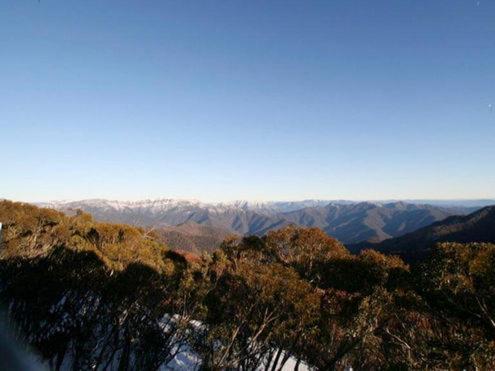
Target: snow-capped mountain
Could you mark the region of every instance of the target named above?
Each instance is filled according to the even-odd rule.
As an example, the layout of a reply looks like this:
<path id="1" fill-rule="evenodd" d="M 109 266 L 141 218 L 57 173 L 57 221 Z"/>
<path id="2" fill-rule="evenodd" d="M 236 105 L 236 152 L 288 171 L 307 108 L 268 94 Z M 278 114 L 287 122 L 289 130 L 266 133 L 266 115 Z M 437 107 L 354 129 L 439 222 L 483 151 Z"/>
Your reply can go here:
<path id="1" fill-rule="evenodd" d="M 164 199 L 133 201 L 118 201 L 99 199 L 76 201 L 60 201 L 38 204 L 41 206 L 53 208 L 69 213 L 74 212 L 79 209 L 92 214 L 97 220 L 132 224 L 140 226 L 166 227 L 177 226 L 186 223 L 194 223 L 243 235 L 248 234 L 262 235 L 271 230 L 293 224 L 320 228 L 345 243 L 355 243 L 363 241 L 371 241 L 376 242 L 408 233 L 437 221 L 442 220 L 451 215 L 468 213 L 473 210 L 459 208 L 451 209 L 437 206 L 399 202 L 363 202 L 319 200 L 263 202 L 240 201 L 217 203 L 207 203 L 196 200 L 182 200 Z"/>
<path id="2" fill-rule="evenodd" d="M 298 210 L 307 207 L 315 207 L 328 205 L 330 203 L 341 204 L 352 203 L 352 201 L 305 200 L 301 201 L 275 201 L 271 202 L 238 200 L 230 202 L 207 203 L 192 199 L 178 199 L 160 198 L 135 201 L 126 201 L 99 199 L 92 199 L 77 201 L 56 201 L 41 203 L 37 204 L 41 206 L 61 209 L 94 208 L 112 210 L 126 210 L 130 209 L 134 210 L 145 209 L 150 212 L 161 213 L 169 210 L 198 208 L 207 209 L 212 212 L 220 213 L 228 211 L 241 210 L 247 210 L 260 212 L 268 214 Z"/>

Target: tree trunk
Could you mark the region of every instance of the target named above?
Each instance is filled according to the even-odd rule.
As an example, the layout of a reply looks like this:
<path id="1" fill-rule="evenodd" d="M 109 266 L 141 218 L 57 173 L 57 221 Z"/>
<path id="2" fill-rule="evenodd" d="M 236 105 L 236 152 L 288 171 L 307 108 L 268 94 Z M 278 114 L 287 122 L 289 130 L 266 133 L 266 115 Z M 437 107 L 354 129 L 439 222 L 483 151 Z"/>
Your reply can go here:
<path id="1" fill-rule="evenodd" d="M 299 358 L 297 358 L 297 361 L 294 368 L 294 371 L 299 371 L 299 367 L 301 362 L 301 359 Z"/>
<path id="2" fill-rule="evenodd" d="M 278 363 L 279 362 L 282 351 L 281 347 L 279 350 L 278 348 L 277 354 L 274 361 L 273 365 L 271 369 L 271 371 L 275 371 L 277 367 Z"/>

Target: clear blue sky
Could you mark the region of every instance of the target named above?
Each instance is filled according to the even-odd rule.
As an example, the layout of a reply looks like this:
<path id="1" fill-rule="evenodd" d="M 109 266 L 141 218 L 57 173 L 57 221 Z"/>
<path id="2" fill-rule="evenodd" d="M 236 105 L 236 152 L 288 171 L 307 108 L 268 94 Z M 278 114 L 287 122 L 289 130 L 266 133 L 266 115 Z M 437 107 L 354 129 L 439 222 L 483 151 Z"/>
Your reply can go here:
<path id="1" fill-rule="evenodd" d="M 495 197 L 495 1 L 445 0 L 226 1 L 104 0 L 3 0 L 0 5 L 0 197 L 29 201 L 90 198 L 133 199 L 161 197 L 198 198 L 204 200 L 259 199 L 297 199 L 472 198 Z"/>

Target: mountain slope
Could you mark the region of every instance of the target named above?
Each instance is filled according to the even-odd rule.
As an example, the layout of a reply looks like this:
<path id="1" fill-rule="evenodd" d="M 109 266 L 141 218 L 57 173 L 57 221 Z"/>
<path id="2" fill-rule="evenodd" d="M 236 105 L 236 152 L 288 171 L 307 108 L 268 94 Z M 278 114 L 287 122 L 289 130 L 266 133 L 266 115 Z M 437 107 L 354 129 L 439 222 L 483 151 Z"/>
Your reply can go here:
<path id="1" fill-rule="evenodd" d="M 189 222 L 193 222 L 242 234 L 262 234 L 268 230 L 284 226 L 284 220 L 277 215 L 278 210 L 293 207 L 293 205 L 261 204 L 251 204 L 244 202 L 209 204 L 196 201 L 163 199 L 161 200 L 149 200 L 134 202 L 125 202 L 102 200 L 87 200 L 71 202 L 59 202 L 40 204 L 42 206 L 55 208 L 66 213 L 73 213 L 79 209 L 89 213 L 94 216 L 97 220 L 145 226 L 161 227 L 166 226 L 175 226 Z"/>
<path id="2" fill-rule="evenodd" d="M 364 248 L 372 248 L 384 253 L 398 255 L 409 261 L 420 259 L 427 255 L 431 249 L 436 243 L 443 242 L 459 242 L 463 243 L 472 242 L 495 242 L 495 206 L 489 206 L 465 216 L 452 216 L 442 221 L 437 222 L 401 237 L 391 239 L 375 244 L 362 243 L 354 245 L 348 245 L 349 249 L 354 252 L 358 252 Z"/>
<path id="3" fill-rule="evenodd" d="M 204 251 L 210 252 L 218 248 L 225 239 L 231 236 L 236 237 L 237 235 L 226 229 L 213 227 L 199 224 L 195 222 L 190 221 L 176 226 L 157 227 L 154 231 L 155 234 L 160 241 L 177 250 L 198 254 Z"/>
<path id="4" fill-rule="evenodd" d="M 338 205 L 330 204 L 322 208 L 308 208 L 284 214 L 284 218 L 296 224 L 321 228 L 329 234 L 346 243 L 354 243 L 362 241 L 377 242 L 396 236 L 400 236 L 436 221 L 444 219 L 452 214 L 451 210 L 425 205 L 416 205 L 399 202 L 381 204 L 366 202 L 349 205 Z"/>
<path id="5" fill-rule="evenodd" d="M 189 223 L 198 224 L 222 231 L 243 235 L 263 235 L 269 231 L 292 224 L 320 228 L 345 243 L 355 243 L 363 241 L 377 242 L 402 235 L 463 211 L 459 208 L 451 209 L 428 205 L 419 205 L 400 202 L 381 203 L 373 202 L 347 202 L 343 201 L 331 202 L 312 200 L 297 202 L 276 202 L 254 203 L 243 201 L 228 203 L 209 204 L 196 201 L 162 199 L 133 202 L 125 202 L 102 200 L 89 200 L 73 202 L 58 202 L 44 205 L 69 213 L 73 213 L 80 209 L 93 215 L 97 220 L 111 222 L 123 223 L 156 228 L 170 227 Z M 182 239 L 187 239 L 183 230 L 173 231 L 169 228 L 166 233 L 176 242 L 180 239 L 170 234 L 180 234 Z M 189 241 L 190 249 L 194 249 L 195 242 Z"/>

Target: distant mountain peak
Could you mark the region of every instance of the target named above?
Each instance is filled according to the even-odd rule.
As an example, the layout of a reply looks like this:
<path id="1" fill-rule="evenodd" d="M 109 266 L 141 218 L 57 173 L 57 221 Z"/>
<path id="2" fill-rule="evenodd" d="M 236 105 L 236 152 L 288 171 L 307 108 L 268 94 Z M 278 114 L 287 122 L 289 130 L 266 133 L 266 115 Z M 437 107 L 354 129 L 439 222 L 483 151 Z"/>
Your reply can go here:
<path id="1" fill-rule="evenodd" d="M 184 231 L 186 226 L 193 228 L 194 224 L 203 225 L 242 235 L 247 234 L 263 235 L 269 231 L 293 224 L 302 226 L 317 227 L 345 243 L 354 243 L 364 241 L 378 242 L 391 237 L 396 237 L 459 213 L 459 209 L 453 210 L 427 205 L 416 205 L 411 203 L 398 201 L 384 203 L 372 201 L 363 201 L 359 202 L 318 200 L 290 201 L 256 201 L 240 200 L 229 202 L 207 203 L 196 200 L 161 198 L 136 201 L 125 201 L 98 199 L 46 203 L 40 205 L 70 212 L 80 209 L 92 214 L 97 220 L 155 227 L 177 226 L 184 225 L 180 231 Z"/>

